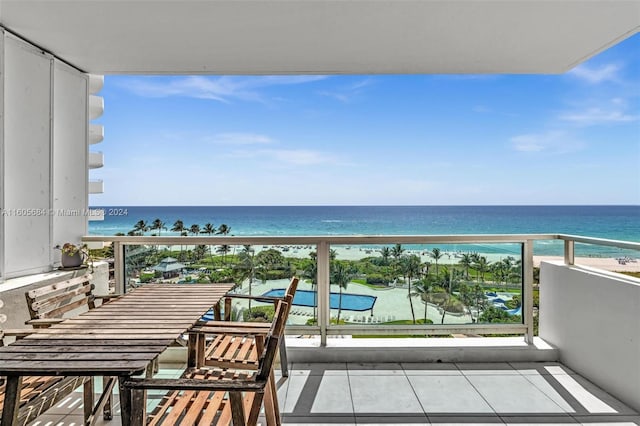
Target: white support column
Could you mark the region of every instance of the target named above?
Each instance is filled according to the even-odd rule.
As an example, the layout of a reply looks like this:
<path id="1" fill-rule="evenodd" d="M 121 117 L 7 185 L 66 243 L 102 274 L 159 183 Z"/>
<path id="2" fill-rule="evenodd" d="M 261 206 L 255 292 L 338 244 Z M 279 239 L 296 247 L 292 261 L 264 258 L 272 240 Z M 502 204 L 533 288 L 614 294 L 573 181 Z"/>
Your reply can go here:
<path id="1" fill-rule="evenodd" d="M 327 334 L 327 328 L 329 323 L 330 313 L 330 304 L 329 300 L 330 288 L 330 245 L 326 242 L 319 242 L 317 246 L 317 275 L 318 311 L 318 325 L 320 326 L 321 346 L 326 346 Z"/>

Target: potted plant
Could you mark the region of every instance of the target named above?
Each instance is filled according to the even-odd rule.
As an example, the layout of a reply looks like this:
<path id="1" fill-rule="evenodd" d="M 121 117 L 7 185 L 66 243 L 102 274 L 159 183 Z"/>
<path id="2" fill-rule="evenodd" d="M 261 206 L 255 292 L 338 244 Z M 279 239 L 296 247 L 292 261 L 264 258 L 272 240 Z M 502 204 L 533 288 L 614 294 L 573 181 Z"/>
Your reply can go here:
<path id="1" fill-rule="evenodd" d="M 81 266 L 88 259 L 89 255 L 88 250 L 86 244 L 77 245 L 72 243 L 67 242 L 60 247 L 59 245 L 54 248 L 61 250 L 61 260 L 62 268 L 76 268 Z"/>

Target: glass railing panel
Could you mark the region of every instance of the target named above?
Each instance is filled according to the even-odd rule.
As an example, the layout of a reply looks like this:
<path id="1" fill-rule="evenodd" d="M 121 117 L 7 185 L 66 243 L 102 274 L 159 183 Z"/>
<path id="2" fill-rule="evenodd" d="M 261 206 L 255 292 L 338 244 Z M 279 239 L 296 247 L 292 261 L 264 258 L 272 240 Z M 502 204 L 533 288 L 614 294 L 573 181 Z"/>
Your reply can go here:
<path id="1" fill-rule="evenodd" d="M 317 290 L 316 281 L 317 265 L 314 245 L 188 245 L 186 240 L 184 245 L 124 245 L 125 286 L 127 291 L 147 283 L 176 283 L 181 284 L 227 282 L 232 282 L 236 284 L 231 292 L 255 297 L 264 296 L 283 296 L 293 276 L 301 277 L 294 306 L 289 317 L 289 323 L 297 325 L 314 325 L 317 321 Z M 232 304 L 232 319 L 237 320 L 252 321 L 271 320 L 273 315 L 273 302 L 236 298 Z"/>
<path id="2" fill-rule="evenodd" d="M 331 245 L 330 287 L 331 323 L 343 325 L 414 325 L 431 324 L 454 325 L 482 323 L 522 323 L 522 245 L 513 243 L 495 244 L 406 244 L 359 246 L 353 245 Z"/>

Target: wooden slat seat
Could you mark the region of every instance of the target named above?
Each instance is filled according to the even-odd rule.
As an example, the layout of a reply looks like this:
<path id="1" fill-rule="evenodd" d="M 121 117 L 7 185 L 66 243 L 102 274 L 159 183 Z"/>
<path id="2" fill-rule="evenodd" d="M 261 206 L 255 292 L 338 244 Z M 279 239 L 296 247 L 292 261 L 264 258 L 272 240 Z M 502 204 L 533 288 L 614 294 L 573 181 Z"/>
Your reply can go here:
<path id="1" fill-rule="evenodd" d="M 180 379 L 132 379 L 124 383 L 124 387 L 132 390 L 132 425 L 139 426 L 144 424 L 173 426 L 178 425 L 256 425 L 264 400 L 265 414 L 268 425 L 280 425 L 280 418 L 273 372 L 273 363 L 280 340 L 283 336 L 288 303 L 280 301 L 277 306 L 273 322 L 269 331 L 265 337 L 259 336 L 255 338 L 258 356 L 258 368 L 254 371 L 227 369 L 192 368 L 187 370 Z M 171 389 L 149 415 L 149 421 L 146 423 L 146 393 L 147 389 Z"/>
<path id="2" fill-rule="evenodd" d="M 231 299 L 237 297 L 248 298 L 244 295 L 228 295 L 225 301 L 225 321 L 201 321 L 190 332 L 205 334 L 214 338 L 207 339 L 204 354 L 203 365 L 216 368 L 235 368 L 258 369 L 258 353 L 256 349 L 255 335 L 265 336 L 269 331 L 270 323 L 259 323 L 230 321 Z M 298 277 L 293 277 L 287 290 L 282 298 L 268 298 L 276 303 L 282 300 L 287 301 L 287 309 L 285 313 L 285 322 L 288 315 L 299 281 Z M 288 371 L 285 340 L 283 336 L 280 342 L 280 360 L 283 377 L 288 377 Z M 265 296 L 255 296 L 250 298 L 263 300 Z"/>

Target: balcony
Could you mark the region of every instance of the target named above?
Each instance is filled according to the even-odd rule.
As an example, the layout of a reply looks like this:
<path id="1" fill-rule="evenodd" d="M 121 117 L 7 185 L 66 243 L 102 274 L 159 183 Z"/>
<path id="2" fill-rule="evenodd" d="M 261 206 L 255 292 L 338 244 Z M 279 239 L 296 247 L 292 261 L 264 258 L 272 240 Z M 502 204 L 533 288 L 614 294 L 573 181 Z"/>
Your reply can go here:
<path id="1" fill-rule="evenodd" d="M 115 291 L 127 291 L 139 284 L 164 249 L 181 257 L 203 245 L 211 248 L 229 263 L 248 245 L 256 249 L 256 255 L 276 248 L 291 256 L 314 259 L 317 287 L 308 276 L 298 289 L 311 291 L 318 303 L 307 307 L 302 302 L 293 307 L 286 336 L 292 370 L 289 379 L 279 378 L 279 400 L 284 424 L 483 424 L 487 423 L 568 424 L 640 424 L 640 328 L 636 319 L 640 303 L 640 280 L 625 275 L 579 265 L 582 244 L 604 245 L 627 254 L 640 250 L 638 243 L 562 235 L 466 235 L 462 236 L 214 237 L 83 237 L 86 243 L 112 242 L 115 256 Z M 515 274 L 503 281 L 496 294 L 509 292 L 520 297 L 520 313 L 513 322 L 503 315 L 500 322 L 487 322 L 480 311 L 489 309 L 487 304 L 467 299 L 462 316 L 436 298 L 413 296 L 417 323 L 413 324 L 406 277 L 394 279 L 393 287 L 373 289 L 378 295 L 371 311 L 336 309 L 331 293 L 340 292 L 334 283 L 336 261 L 382 256 L 382 247 L 398 244 L 421 258 L 433 245 L 447 250 L 453 258 L 443 255 L 437 267 L 449 269 L 449 295 L 462 300 L 460 282 L 467 279 L 454 273 L 461 259 L 454 255 L 481 244 L 492 260 L 512 256 Z M 81 390 L 44 415 L 34 425 L 78 423 L 82 420 Z M 533 246 L 540 241 L 557 243 L 564 252 L 562 259 L 540 263 L 539 284 L 534 282 Z M 171 348 L 163 355 L 160 376 L 176 377 L 184 366 L 185 354 L 181 348 Z M 278 279 L 249 286 L 246 276 L 236 292 L 260 294 L 277 286 Z M 494 270 L 483 279 L 477 266 L 472 266 L 469 279 L 485 289 L 495 286 L 498 275 Z M 368 289 L 355 277 L 343 293 L 366 295 Z M 183 280 L 196 274 L 199 267 L 152 280 Z M 394 316 L 385 312 L 385 304 L 396 303 L 390 295 L 397 291 L 404 294 Z M 426 305 L 428 319 L 437 318 L 442 321 L 420 321 Z M 432 257 L 428 272 L 421 272 L 427 276 L 436 274 Z M 8 290 L 1 295 L 8 307 L 11 302 Z M 484 290 L 484 299 L 499 303 Z M 118 417 L 105 424 L 120 425 Z M 206 264 L 212 252 L 207 251 L 204 256 Z M 16 302 L 21 293 L 14 289 Z M 539 302 L 533 297 L 539 290 Z"/>
<path id="2" fill-rule="evenodd" d="M 84 237 L 85 242 L 113 242 L 117 291 L 125 291 L 145 281 L 193 281 L 198 274 L 216 276 L 226 268 L 222 263 L 215 271 L 202 267 L 181 265 L 181 273 L 164 274 L 151 263 L 168 253 L 188 263 L 193 251 L 202 250 L 202 265 L 215 266 L 209 260 L 215 251 L 220 262 L 239 262 L 241 251 L 254 256 L 275 249 L 285 255 L 309 259 L 306 272 L 296 263 L 285 275 L 315 272 L 316 286 L 310 276 L 298 287 L 313 303 L 295 302 L 287 329 L 290 359 L 300 369 L 285 382 L 281 403 L 293 424 L 299 416 L 323 417 L 331 402 L 347 412 L 326 412 L 348 424 L 375 413 L 365 410 L 367 402 L 384 408 L 390 397 L 383 389 L 400 387 L 392 382 L 400 380 L 414 400 L 406 421 L 421 423 L 432 417 L 463 415 L 468 408 L 461 404 L 455 381 L 471 385 L 473 395 L 489 405 L 464 421 L 508 421 L 513 413 L 518 419 L 561 415 L 561 422 L 586 421 L 582 417 L 635 415 L 640 406 L 640 329 L 636 317 L 640 304 L 640 279 L 580 265 L 579 253 L 585 245 L 608 246 L 624 255 L 637 254 L 640 244 L 565 235 L 470 235 L 461 236 L 208 237 Z M 415 255 L 423 262 L 429 258 L 431 264 L 412 278 L 399 271 L 392 281 L 378 287 L 366 283 L 362 276 L 354 277 L 346 288 L 335 286 L 335 262 L 347 264 L 357 259 L 382 257 L 384 249 L 399 244 L 406 250 L 403 256 Z M 496 383 L 519 383 L 511 392 L 508 385 L 497 385 L 506 399 L 513 394 L 515 399 L 551 388 L 562 397 L 545 395 L 556 403 L 553 409 L 523 405 L 526 398 L 507 410 L 491 404 L 491 389 L 487 395 L 476 381 L 484 374 Z M 496 269 L 483 279 L 479 266 L 472 267 L 468 277 L 463 277 L 459 266 L 462 254 L 480 246 L 487 252 L 491 264 L 510 257 L 511 273 L 501 279 Z M 446 412 L 432 407 L 416 383 L 422 380 L 450 394 L 459 411 Z M 554 243 L 565 253 L 559 260 L 541 262 L 539 283 L 534 283 L 533 245 L 542 241 Z M 278 287 L 278 279 L 260 282 L 260 270 L 256 270 L 256 281 L 252 286 L 245 277 L 235 292 L 264 294 Z M 435 274 L 445 281 L 430 295 L 417 295 L 420 274 L 423 280 Z M 370 306 L 348 306 L 348 295 L 376 297 Z M 438 290 L 464 302 L 461 310 L 438 299 Z M 482 287 L 481 301 L 464 295 L 464 284 Z M 498 306 L 514 315 L 490 319 L 482 314 Z M 431 247 L 443 248 L 438 268 L 448 268 L 448 276 L 436 270 Z M 391 377 L 388 383 L 370 376 L 371 384 L 358 388 L 358 377 L 379 375 Z M 382 416 L 398 415 L 389 406 Z M 516 309 L 505 299 L 519 300 Z M 343 305 L 334 305 L 342 293 Z M 358 394 L 372 388 L 372 395 Z M 441 334 L 459 338 L 435 338 Z M 240 313 L 247 306 L 234 306 Z"/>

